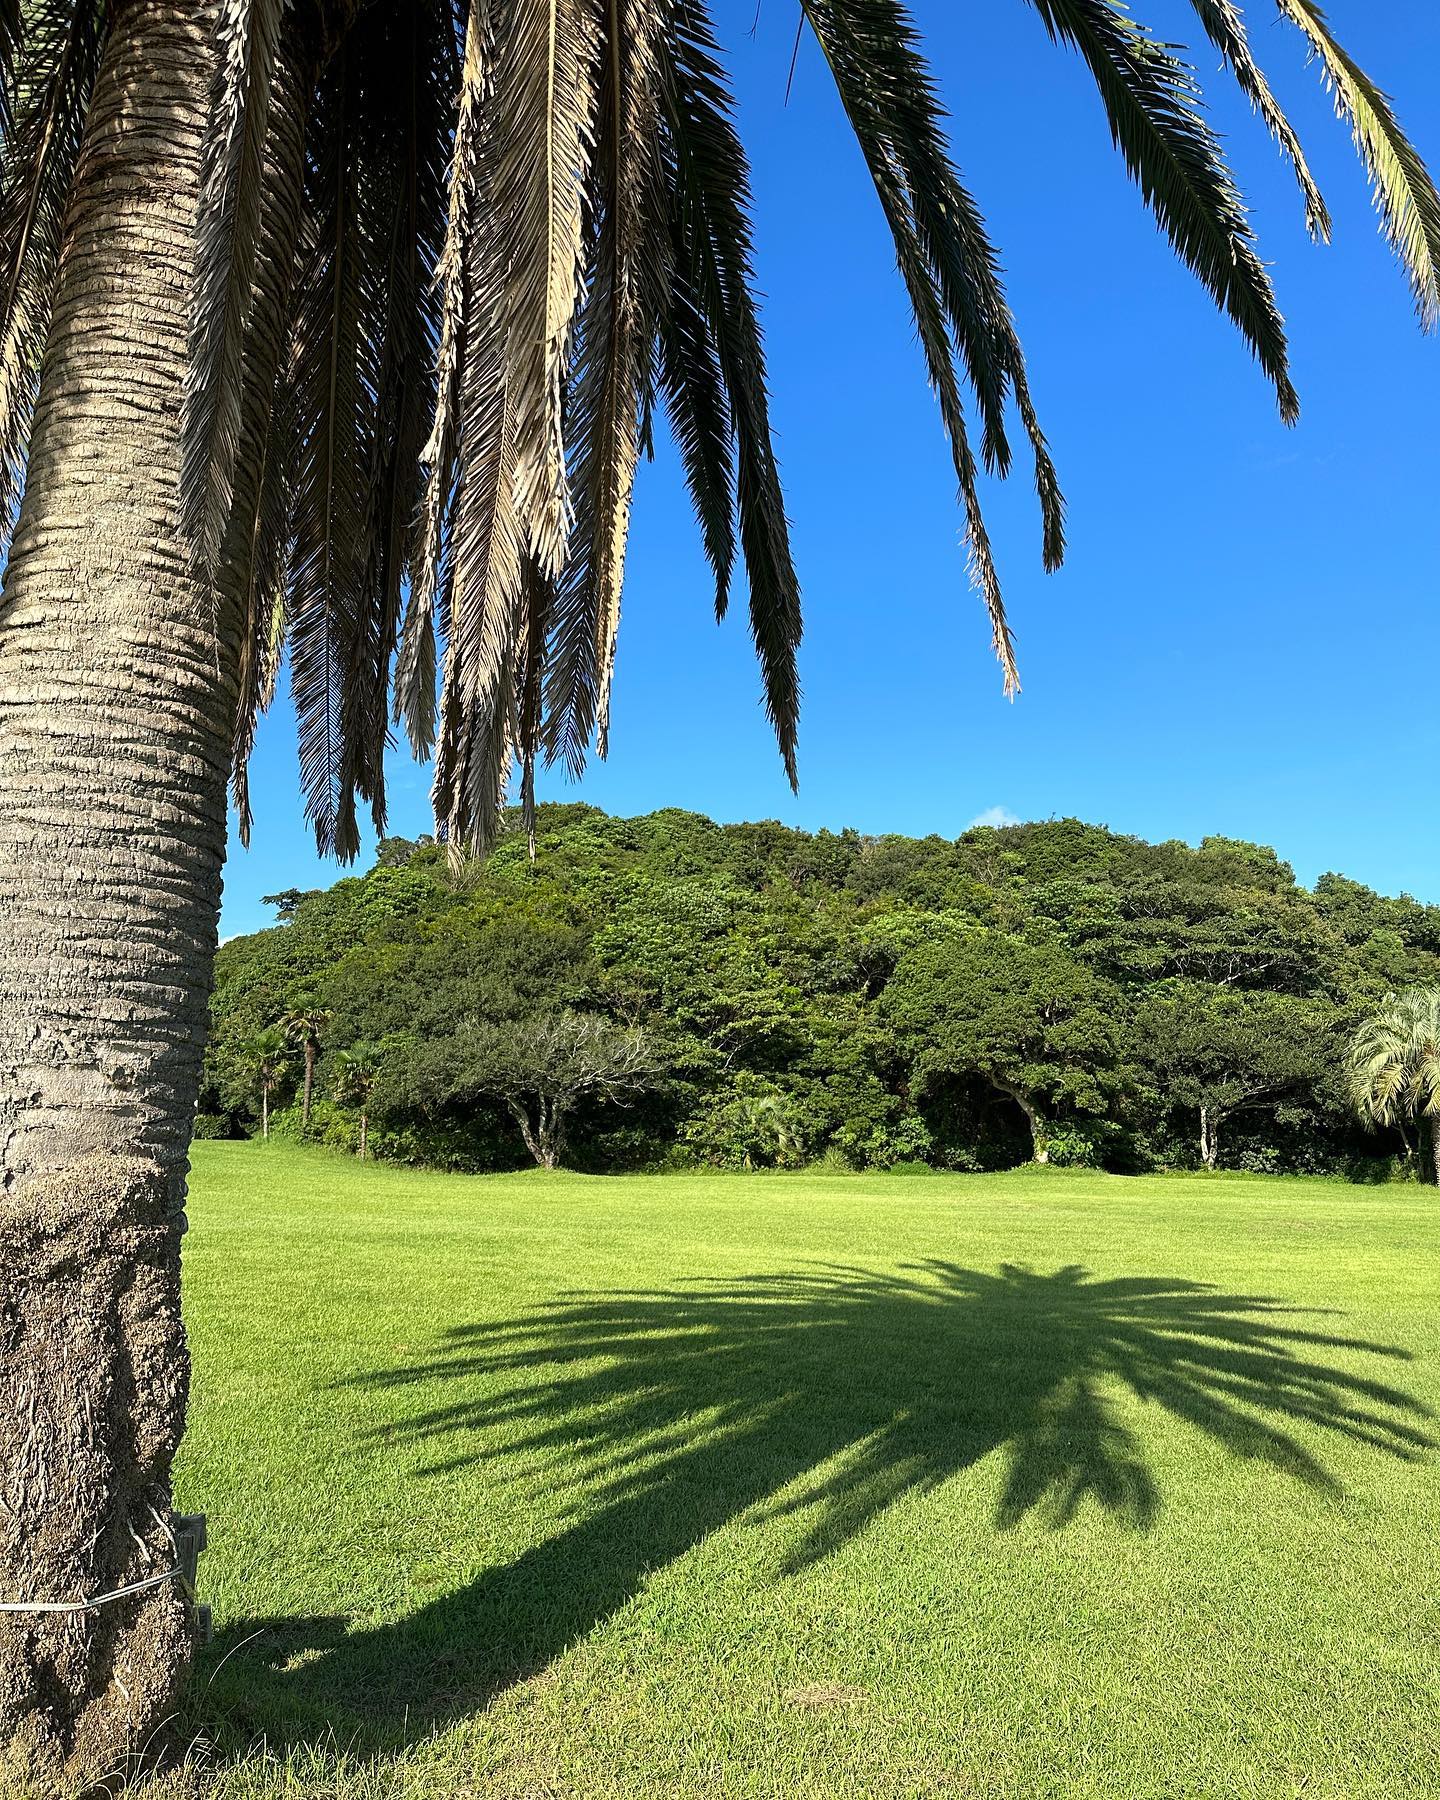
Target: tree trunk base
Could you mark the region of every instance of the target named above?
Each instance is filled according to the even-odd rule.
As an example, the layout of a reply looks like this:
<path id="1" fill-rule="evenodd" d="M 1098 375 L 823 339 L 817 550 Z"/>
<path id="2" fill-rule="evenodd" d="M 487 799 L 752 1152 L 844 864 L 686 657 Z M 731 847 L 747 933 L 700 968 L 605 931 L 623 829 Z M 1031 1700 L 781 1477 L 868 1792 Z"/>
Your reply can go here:
<path id="1" fill-rule="evenodd" d="M 167 1217 L 171 1184 L 157 1163 L 94 1157 L 59 1175 L 33 1176 L 7 1197 L 0 1233 L 0 1600 L 85 1601 L 175 1567 L 168 1473 L 184 1422 L 189 1369 L 179 1305 L 179 1220 Z M 180 1583 L 171 1579 L 129 1598 L 75 1614 L 0 1613 L 0 1791 L 39 1794 L 74 1791 L 122 1769 L 141 1753 L 172 1706 L 191 1652 L 192 1628 Z"/>

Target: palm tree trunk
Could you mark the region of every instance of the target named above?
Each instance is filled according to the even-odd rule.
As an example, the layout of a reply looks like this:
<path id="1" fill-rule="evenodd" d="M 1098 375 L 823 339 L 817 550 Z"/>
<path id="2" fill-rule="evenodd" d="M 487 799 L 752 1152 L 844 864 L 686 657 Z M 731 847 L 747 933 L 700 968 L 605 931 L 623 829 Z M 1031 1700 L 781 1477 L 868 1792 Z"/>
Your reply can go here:
<path id="1" fill-rule="evenodd" d="M 262 1082 L 261 1089 L 262 1111 L 262 1140 L 268 1142 L 269 1132 L 269 1087 L 268 1082 Z"/>
<path id="2" fill-rule="evenodd" d="M 1437 1145 L 1437 1134 L 1434 1121 L 1420 1113 L 1416 1118 L 1416 1175 L 1420 1184 L 1440 1183 L 1440 1149 Z"/>
<path id="3" fill-rule="evenodd" d="M 0 1322 L 0 1600 L 84 1601 L 172 1568 L 169 1468 L 183 1428 L 189 1366 L 178 1305 L 181 1215 L 215 944 L 235 690 L 236 630 L 194 578 L 177 528 L 178 436 L 207 53 L 207 8 L 162 0 L 116 0 L 72 197 L 30 448 L 27 485 L 0 607 Z M 80 1615 L 0 1613 L 0 1790 L 38 1792 L 114 1769 L 168 1711 L 188 1655 L 190 1629 L 178 1584 L 171 1580 Z"/>
<path id="4" fill-rule="evenodd" d="M 368 1123 L 368 1114 L 363 1110 L 360 1115 L 359 1126 L 359 1141 L 358 1152 L 360 1160 L 365 1160 L 367 1153 Z"/>
<path id="5" fill-rule="evenodd" d="M 311 1116 L 315 1067 L 315 1046 L 312 1040 L 307 1039 L 304 1046 L 304 1079 L 302 1109 L 302 1126 L 306 1131 L 309 1127 Z"/>

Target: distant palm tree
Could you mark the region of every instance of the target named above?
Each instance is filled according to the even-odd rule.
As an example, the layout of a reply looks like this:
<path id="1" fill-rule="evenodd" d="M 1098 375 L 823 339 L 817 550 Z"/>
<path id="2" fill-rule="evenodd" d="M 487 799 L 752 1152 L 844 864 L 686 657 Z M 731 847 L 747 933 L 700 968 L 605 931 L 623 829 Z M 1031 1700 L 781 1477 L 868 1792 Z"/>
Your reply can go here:
<path id="1" fill-rule="evenodd" d="M 380 1070 L 381 1054 L 378 1046 L 362 1042 L 335 1053 L 332 1059 L 334 1095 L 340 1104 L 358 1112 L 359 1130 L 357 1155 L 361 1161 L 367 1157 L 369 1104 Z"/>
<path id="2" fill-rule="evenodd" d="M 1440 987 L 1415 987 L 1393 997 L 1358 1029 L 1350 1050 L 1349 1074 L 1352 1097 L 1361 1117 L 1372 1126 L 1397 1128 L 1409 1151 L 1406 1123 L 1414 1125 L 1422 1150 L 1421 1179 L 1425 1178 L 1423 1152 L 1427 1138 L 1434 1180 L 1440 1182 L 1440 1051 Z"/>
<path id="3" fill-rule="evenodd" d="M 288 1077 L 291 1067 L 288 1055 L 288 1042 L 285 1032 L 278 1027 L 271 1027 L 256 1033 L 243 1042 L 240 1052 L 241 1064 L 260 1100 L 262 1129 L 262 1139 L 268 1141 L 271 1099 Z"/>
<path id="4" fill-rule="evenodd" d="M 280 1022 L 288 1041 L 302 1051 L 304 1060 L 302 1100 L 302 1126 L 308 1130 L 311 1117 L 315 1071 L 324 1033 L 330 1023 L 331 1013 L 319 1005 L 312 995 L 297 996 Z"/>
<path id="5" fill-rule="evenodd" d="M 763 1153 L 768 1155 L 779 1165 L 801 1160 L 803 1144 L 794 1120 L 793 1110 L 783 1093 L 757 1093 L 740 1097 L 740 1109 L 747 1139 L 743 1152 L 743 1166 L 748 1170 L 754 1167 L 753 1146 L 763 1146 Z"/>
<path id="6" fill-rule="evenodd" d="M 435 808 L 451 840 L 484 842 L 515 763 L 528 810 L 539 757 L 580 766 L 593 739 L 604 749 L 634 469 L 663 409 L 682 461 L 723 613 L 742 562 L 768 710 L 794 779 L 800 602 L 772 437 L 752 259 L 749 171 L 705 0 L 0 0 L 0 551 L 13 521 L 0 615 L 0 1187 L 9 1206 L 31 1181 L 105 1157 L 153 1166 L 157 1216 L 179 1220 L 205 1033 L 231 780 L 248 829 L 247 752 L 287 650 L 307 807 L 322 846 L 353 855 L 362 801 L 384 818 L 383 758 L 392 699 L 414 745 L 436 751 Z M 974 572 L 1009 687 L 1016 667 L 979 495 L 980 471 L 1007 472 L 1011 405 L 1034 458 L 1047 567 L 1063 553 L 1062 504 L 985 222 L 955 168 L 934 81 L 903 0 L 802 0 L 884 211 L 951 451 Z M 1297 411 L 1280 314 L 1240 196 L 1187 60 L 1112 0 L 1029 0 L 1052 38 L 1077 51 L 1094 78 L 1113 138 L 1172 245 L 1240 330 L 1292 419 Z M 76 1521 L 72 1552 L 37 1565 L 36 1532 L 0 1536 L 0 1593 L 109 1591 L 170 1552 L 163 1503 L 183 1408 L 116 1405 L 142 1347 L 120 1345 L 87 1386 L 26 1339 L 15 1364 L 86 1447 L 82 1475 L 47 1467 L 32 1485 Z M 105 1769 L 166 1710 L 186 1638 L 180 1595 L 163 1587 L 92 1616 L 80 1647 L 71 1620 L 31 1623 L 0 1687 L 0 1750 L 22 1735 L 65 1763 L 80 1745 Z M 1383 96 L 1333 39 L 1315 0 L 1278 0 L 1331 84 L 1426 322 L 1440 312 L 1440 198 Z M 1260 71 L 1235 0 L 1192 0 L 1200 25 L 1294 167 L 1316 237 L 1329 222 L 1297 141 Z M 146 1288 L 144 1366 L 176 1376 L 184 1352 L 175 1254 Z"/>

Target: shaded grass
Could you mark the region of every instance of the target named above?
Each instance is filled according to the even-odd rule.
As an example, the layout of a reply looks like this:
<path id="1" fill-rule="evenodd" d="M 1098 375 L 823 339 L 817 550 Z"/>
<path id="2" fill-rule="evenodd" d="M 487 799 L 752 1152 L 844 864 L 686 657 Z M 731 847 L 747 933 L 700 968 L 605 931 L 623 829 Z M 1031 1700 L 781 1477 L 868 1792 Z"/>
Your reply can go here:
<path id="1" fill-rule="evenodd" d="M 1437 1792 L 1437 1432 L 1436 1203 L 1420 1190 L 1362 1190 L 1314 1181 L 1129 1180 L 1044 1171 L 978 1179 L 454 1177 L 369 1167 L 272 1146 L 198 1145 L 187 1275 L 197 1382 L 180 1497 L 212 1518 L 203 1576 L 220 1628 L 187 1705 L 212 1790 L 222 1795 L 438 1796 L 1367 1795 Z"/>

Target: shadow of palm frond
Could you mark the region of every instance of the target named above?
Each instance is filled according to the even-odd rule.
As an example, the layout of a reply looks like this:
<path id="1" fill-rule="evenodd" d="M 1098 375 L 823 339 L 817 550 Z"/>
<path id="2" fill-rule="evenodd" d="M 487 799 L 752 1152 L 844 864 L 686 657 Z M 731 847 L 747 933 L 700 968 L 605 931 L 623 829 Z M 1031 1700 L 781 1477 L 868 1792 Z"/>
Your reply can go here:
<path id="1" fill-rule="evenodd" d="M 1313 1426 L 1406 1458 L 1429 1446 L 1425 1409 L 1402 1389 L 1319 1354 L 1404 1361 L 1409 1353 L 1326 1329 L 1331 1315 L 1172 1278 L 1095 1279 L 1076 1265 L 1045 1275 L 1011 1264 L 990 1275 L 934 1260 L 894 1274 L 839 1267 L 658 1291 L 563 1299 L 523 1319 L 454 1328 L 430 1360 L 357 1378 L 365 1386 L 472 1389 L 383 1429 L 386 1437 L 453 1445 L 426 1467 L 446 1470 L 497 1454 L 565 1448 L 593 1495 L 614 1499 L 676 1478 L 676 1459 L 700 1454 L 711 1441 L 787 1437 L 848 1459 L 778 1510 L 797 1511 L 825 1500 L 831 1513 L 815 1527 L 832 1548 L 907 1488 L 934 1486 L 994 1449 L 1006 1454 L 1010 1468 L 996 1523 L 1009 1529 L 1034 1509 L 1055 1525 L 1068 1524 L 1087 1497 L 1139 1527 L 1151 1523 L 1160 1502 L 1132 1432 L 1117 1419 L 1110 1395 L 1125 1388 L 1204 1432 L 1231 1453 L 1263 1458 L 1317 1489 L 1337 1485 L 1294 1429 Z"/>
<path id="2" fill-rule="evenodd" d="M 1406 1350 L 1346 1335 L 1339 1316 L 1171 1277 L 1101 1279 L 1074 1265 L 1047 1274 L 1008 1264 L 990 1274 L 935 1260 L 891 1273 L 837 1266 L 644 1291 L 566 1296 L 521 1317 L 454 1326 L 424 1360 L 353 1376 L 349 1386 L 425 1399 L 376 1435 L 417 1447 L 420 1474 L 496 1462 L 538 1470 L 563 1466 L 575 1522 L 475 1581 L 396 1622 L 353 1633 L 339 1620 L 238 1621 L 220 1645 L 263 1631 L 229 1666 L 254 1686 L 267 1731 L 285 1716 L 346 1717 L 365 1743 L 391 1746 L 483 1705 L 501 1688 L 534 1672 L 634 1595 L 646 1576 L 737 1516 L 796 1521 L 776 1574 L 792 1574 L 839 1549 L 903 1496 L 933 1489 L 995 1453 L 1006 1459 L 995 1524 L 1065 1529 L 1088 1503 L 1132 1530 L 1151 1527 L 1162 1503 L 1127 1396 L 1162 1409 L 1227 1455 L 1261 1459 L 1316 1491 L 1340 1493 L 1320 1454 L 1327 1436 L 1408 1461 L 1431 1447 L 1426 1407 L 1375 1369 L 1409 1360 Z"/>

